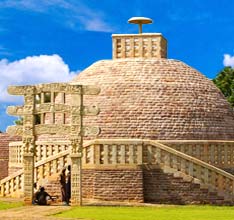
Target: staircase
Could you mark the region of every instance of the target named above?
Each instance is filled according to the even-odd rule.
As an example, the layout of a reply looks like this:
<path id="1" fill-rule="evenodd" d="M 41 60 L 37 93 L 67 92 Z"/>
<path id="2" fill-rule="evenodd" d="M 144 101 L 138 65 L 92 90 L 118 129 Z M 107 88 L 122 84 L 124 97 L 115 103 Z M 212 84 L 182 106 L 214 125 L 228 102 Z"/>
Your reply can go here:
<path id="1" fill-rule="evenodd" d="M 143 187 L 138 191 L 143 193 L 143 201 L 148 202 L 162 203 L 189 204 L 193 203 L 198 204 L 233 204 L 233 196 L 234 176 L 227 172 L 203 161 L 168 146 L 157 141 L 133 139 L 101 139 L 86 142 L 83 149 L 82 165 L 84 170 L 82 179 L 83 183 L 83 194 L 85 198 L 93 199 L 97 198 L 102 200 L 102 195 L 98 195 L 99 190 L 101 192 L 105 191 L 109 187 L 96 183 L 94 177 L 101 172 L 105 174 L 112 172 L 123 172 L 121 176 L 124 181 L 124 170 L 130 170 L 130 173 L 136 170 L 142 173 L 142 177 L 138 180 L 143 182 L 138 185 Z M 63 143 L 63 146 L 68 146 L 60 148 L 58 143 L 36 142 L 36 149 L 35 180 L 39 185 L 45 186 L 49 191 L 52 190 L 54 195 L 60 195 L 58 181 L 58 175 L 63 167 L 69 164 L 69 143 Z M 23 195 L 23 181 L 24 175 L 22 169 L 5 178 L 0 181 L 1 196 L 5 196 L 18 197 Z M 22 160 L 22 148 L 20 141 L 15 145 L 11 145 L 12 152 L 16 152 L 19 158 L 15 159 L 21 164 Z M 121 200 L 121 193 L 126 195 L 128 191 L 124 191 L 112 183 L 110 183 L 109 188 L 114 188 L 113 191 L 119 190 L 119 197 L 115 199 Z M 130 178 L 129 188 L 129 194 L 134 194 L 134 190 L 133 185 Z M 107 196 L 103 199 L 108 200 Z M 94 195 L 95 189 L 97 194 Z M 134 200 L 134 196 L 130 200 Z"/>

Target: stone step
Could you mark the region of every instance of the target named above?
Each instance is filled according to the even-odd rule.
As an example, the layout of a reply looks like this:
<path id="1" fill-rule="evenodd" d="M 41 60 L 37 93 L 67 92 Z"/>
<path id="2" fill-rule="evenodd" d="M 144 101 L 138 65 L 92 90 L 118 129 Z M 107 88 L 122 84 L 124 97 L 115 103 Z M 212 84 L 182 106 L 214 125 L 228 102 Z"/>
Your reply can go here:
<path id="1" fill-rule="evenodd" d="M 145 170 L 144 174 L 145 192 L 145 201 L 155 203 L 178 204 L 218 204 L 216 205 L 225 204 L 234 204 L 231 200 L 226 199 L 224 196 L 220 196 L 218 192 L 213 189 L 211 190 L 206 186 L 201 188 L 201 184 L 197 181 L 193 182 L 193 178 L 188 177 L 184 174 L 179 176 L 177 172 L 174 176 L 170 169 L 168 174 L 164 169 L 159 169 Z"/>

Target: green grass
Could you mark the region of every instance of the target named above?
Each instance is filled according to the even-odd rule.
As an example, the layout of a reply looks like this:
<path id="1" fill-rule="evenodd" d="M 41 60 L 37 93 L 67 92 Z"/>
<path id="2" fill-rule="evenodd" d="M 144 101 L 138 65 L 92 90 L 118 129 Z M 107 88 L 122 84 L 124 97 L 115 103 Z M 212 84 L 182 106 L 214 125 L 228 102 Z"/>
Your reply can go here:
<path id="1" fill-rule="evenodd" d="M 220 206 L 172 206 L 150 207 L 114 207 L 92 206 L 85 206 L 83 207 L 74 207 L 67 211 L 62 212 L 55 215 L 57 217 L 61 217 L 76 218 L 84 220 L 146 220 L 234 220 L 234 207 Z"/>
<path id="2" fill-rule="evenodd" d="M 14 208 L 18 207 L 23 206 L 23 202 L 12 202 L 0 201 L 0 210 L 11 209 L 9 208 Z"/>

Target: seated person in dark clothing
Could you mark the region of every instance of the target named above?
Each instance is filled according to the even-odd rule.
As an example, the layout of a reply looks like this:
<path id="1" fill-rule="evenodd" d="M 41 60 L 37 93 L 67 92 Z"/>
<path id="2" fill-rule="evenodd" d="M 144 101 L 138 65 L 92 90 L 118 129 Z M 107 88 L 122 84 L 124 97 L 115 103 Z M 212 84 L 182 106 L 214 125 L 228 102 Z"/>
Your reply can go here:
<path id="1" fill-rule="evenodd" d="M 53 202 L 53 198 L 46 192 L 44 187 L 42 187 L 41 186 L 40 191 L 36 192 L 35 197 L 35 203 L 39 205 L 48 205 L 48 201 L 50 198 Z"/>

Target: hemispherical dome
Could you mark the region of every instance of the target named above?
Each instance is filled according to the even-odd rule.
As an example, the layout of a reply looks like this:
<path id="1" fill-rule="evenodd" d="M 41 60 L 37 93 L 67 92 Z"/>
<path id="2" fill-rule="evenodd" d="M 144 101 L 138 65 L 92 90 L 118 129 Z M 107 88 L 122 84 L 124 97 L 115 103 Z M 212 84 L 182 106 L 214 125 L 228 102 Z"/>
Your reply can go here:
<path id="1" fill-rule="evenodd" d="M 232 109 L 221 93 L 211 81 L 194 69 L 179 61 L 167 59 L 147 58 L 118 59 L 98 61 L 80 73 L 73 81 L 79 84 L 100 86 L 102 92 L 97 96 L 84 96 L 84 105 L 97 104 L 100 108 L 100 114 L 97 116 L 88 117 L 84 119 L 84 125 L 96 125 L 100 126 L 101 130 L 100 138 L 136 138 L 170 140 L 190 140 L 194 139 L 211 140 L 226 140 L 234 138 L 234 115 Z"/>

